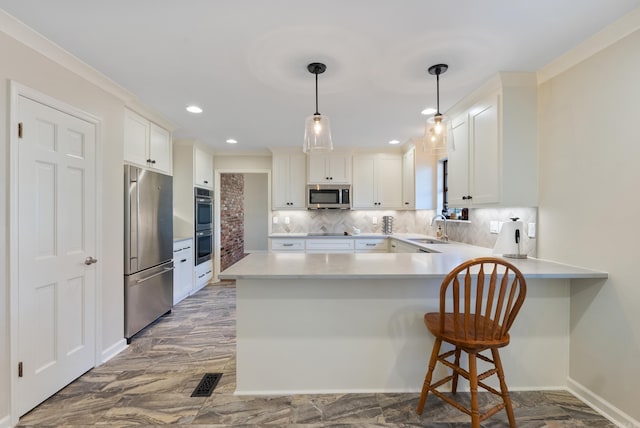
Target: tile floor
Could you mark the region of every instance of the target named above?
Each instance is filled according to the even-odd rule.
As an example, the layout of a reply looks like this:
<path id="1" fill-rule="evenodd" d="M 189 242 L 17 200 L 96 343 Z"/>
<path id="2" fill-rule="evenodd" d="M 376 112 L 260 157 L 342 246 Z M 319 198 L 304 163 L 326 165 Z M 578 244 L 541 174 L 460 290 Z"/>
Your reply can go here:
<path id="1" fill-rule="evenodd" d="M 235 289 L 234 283 L 220 283 L 211 285 L 177 305 L 172 312 L 136 336 L 129 348 L 108 362 L 90 371 L 21 418 L 19 427 L 79 427 L 100 426 L 111 427 L 168 425 L 191 427 L 265 426 L 316 427 L 470 427 L 469 418 L 434 397 L 429 397 L 422 417 L 415 413 L 419 394 L 376 394 L 314 395 L 254 397 L 234 395 L 235 381 Z M 569 393 L 560 391 L 538 391 L 534 392 L 512 392 L 514 410 L 519 427 L 613 427 L 611 423 Z M 205 372 L 222 372 L 223 376 L 211 397 L 191 398 L 191 394 Z M 506 416 L 504 410 L 483 423 L 482 427 L 507 427 Z M 493 398 L 483 394 L 481 399 L 485 402 Z"/>

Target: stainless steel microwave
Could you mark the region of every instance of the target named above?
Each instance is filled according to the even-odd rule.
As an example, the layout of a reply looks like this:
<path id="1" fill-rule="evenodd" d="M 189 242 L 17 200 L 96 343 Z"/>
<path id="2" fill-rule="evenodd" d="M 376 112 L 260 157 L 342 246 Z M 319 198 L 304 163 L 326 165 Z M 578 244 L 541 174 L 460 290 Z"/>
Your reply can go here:
<path id="1" fill-rule="evenodd" d="M 350 209 L 351 205 L 350 191 L 352 187 L 349 185 L 307 185 L 307 209 Z"/>

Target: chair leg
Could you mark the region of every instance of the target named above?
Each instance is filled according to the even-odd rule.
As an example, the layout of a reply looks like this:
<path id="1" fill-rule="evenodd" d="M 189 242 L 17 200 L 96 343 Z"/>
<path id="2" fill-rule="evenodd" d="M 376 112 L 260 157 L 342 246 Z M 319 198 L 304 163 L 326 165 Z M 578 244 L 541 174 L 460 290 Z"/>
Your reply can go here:
<path id="1" fill-rule="evenodd" d="M 417 412 L 420 416 L 422 414 L 427 397 L 433 373 L 437 360 L 442 342 L 441 339 L 436 338 L 433 346 L 432 353 L 430 359 L 427 373 L 423 385 L 420 400 L 418 405 Z"/>
<path id="2" fill-rule="evenodd" d="M 478 400 L 478 388 L 477 367 L 476 354 L 472 352 L 468 352 L 469 364 L 469 376 L 471 399 L 471 408 L 472 428 L 480 428 L 480 418 Z"/>
<path id="3" fill-rule="evenodd" d="M 506 383 L 504 377 L 504 373 L 499 354 L 498 349 L 491 349 L 492 353 L 493 360 L 497 370 L 497 374 L 499 379 L 501 391 L 501 395 L 505 405 L 505 409 L 508 417 L 510 427 L 515 428 L 516 424 L 511 401 Z"/>
<path id="4" fill-rule="evenodd" d="M 454 370 L 452 376 L 452 394 L 456 394 L 457 390 L 458 380 L 459 375 L 457 371 Z M 460 360 L 461 350 L 459 347 L 456 347 L 455 352 L 454 360 L 454 364 L 456 367 L 460 367 L 459 360 Z"/>

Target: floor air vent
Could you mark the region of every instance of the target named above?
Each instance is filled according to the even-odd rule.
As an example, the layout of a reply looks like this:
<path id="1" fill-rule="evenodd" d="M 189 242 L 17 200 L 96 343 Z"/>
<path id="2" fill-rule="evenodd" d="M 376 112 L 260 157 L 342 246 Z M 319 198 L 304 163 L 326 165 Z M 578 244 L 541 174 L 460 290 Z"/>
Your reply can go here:
<path id="1" fill-rule="evenodd" d="M 206 373 L 201 380 L 191 395 L 191 397 L 207 397 L 211 396 L 221 377 L 223 373 Z"/>

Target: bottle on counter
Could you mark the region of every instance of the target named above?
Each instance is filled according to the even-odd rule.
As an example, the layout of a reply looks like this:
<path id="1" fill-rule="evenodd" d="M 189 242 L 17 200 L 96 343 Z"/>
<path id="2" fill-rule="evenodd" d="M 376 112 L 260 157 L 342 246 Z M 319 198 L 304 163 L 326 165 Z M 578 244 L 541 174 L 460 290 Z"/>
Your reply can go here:
<path id="1" fill-rule="evenodd" d="M 443 235 L 442 227 L 440 225 L 437 227 L 436 234 L 436 238 L 441 239 Z"/>

